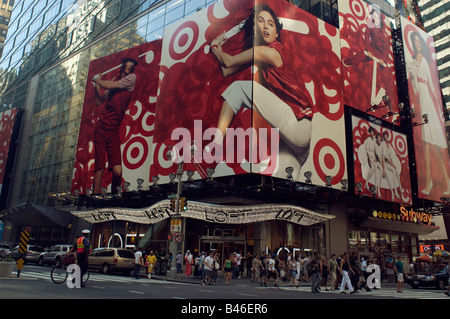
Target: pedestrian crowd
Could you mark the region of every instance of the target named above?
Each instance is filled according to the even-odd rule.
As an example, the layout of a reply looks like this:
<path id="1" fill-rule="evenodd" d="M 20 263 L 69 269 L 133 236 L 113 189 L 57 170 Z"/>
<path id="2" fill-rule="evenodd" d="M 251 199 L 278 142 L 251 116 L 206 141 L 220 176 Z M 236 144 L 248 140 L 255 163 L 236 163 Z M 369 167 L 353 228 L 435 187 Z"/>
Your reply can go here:
<path id="1" fill-rule="evenodd" d="M 368 266 L 376 262 L 371 257 L 359 259 L 355 253 L 351 256 L 346 252 L 339 256 L 333 253 L 329 259 L 319 255 L 306 253 L 302 255 L 282 250 L 278 253 L 270 253 L 266 251 L 254 255 L 248 252 L 245 256 L 241 251 L 229 253 L 222 261 L 218 251 L 204 252 L 192 252 L 188 249 L 184 255 L 179 251 L 175 259 L 177 273 L 182 274 L 187 278 L 201 279 L 202 284 L 207 285 L 220 280 L 218 271 L 222 272 L 226 285 L 229 285 L 231 280 L 245 277 L 258 284 L 265 287 L 270 286 L 277 287 L 282 283 L 291 287 L 298 287 L 301 283 L 311 282 L 311 292 L 318 293 L 322 290 L 327 291 L 335 290 L 341 293 L 357 293 L 361 290 L 372 291 L 367 284 L 367 280 L 373 270 Z M 183 264 L 186 265 L 183 272 Z"/>
<path id="2" fill-rule="evenodd" d="M 289 283 L 289 287 L 298 287 L 300 282 L 310 282 L 312 293 L 319 293 L 323 287 L 324 291 L 337 290 L 341 293 L 346 293 L 347 289 L 352 295 L 364 289 L 368 291 L 379 288 L 379 284 L 370 277 L 373 271 L 380 268 L 371 256 L 363 257 L 359 260 L 355 252 L 351 256 L 346 252 L 339 256 L 332 254 L 329 260 L 318 253 L 312 255 L 308 253 L 301 255 L 292 253 L 286 249 L 279 249 L 277 253 L 271 254 L 267 251 L 254 255 L 249 252 L 245 255 L 241 251 L 229 253 L 222 261 L 219 251 L 202 252 L 193 254 L 188 249 L 184 255 L 179 251 L 175 258 L 176 274 L 183 274 L 183 264 L 185 264 L 184 275 L 188 278 L 200 278 L 203 285 L 210 285 L 214 282 L 219 281 L 219 270 L 223 273 L 226 285 L 230 285 L 230 280 L 245 277 L 249 278 L 254 282 L 266 287 L 272 281 L 275 288 L 280 283 Z M 149 279 L 155 271 L 158 260 L 166 262 L 159 264 L 160 272 L 164 266 L 168 272 L 172 269 L 173 258 L 172 253 L 166 253 L 162 244 L 158 253 L 148 248 L 145 252 L 140 248 L 135 249 L 135 268 L 133 272 L 133 277 L 138 280 L 143 266 Z M 87 256 L 91 250 L 91 245 L 89 239 L 90 230 L 83 230 L 83 236 L 78 237 L 71 251 L 76 253 L 77 262 L 82 270 L 82 277 L 87 269 Z M 403 257 L 399 256 L 392 268 L 397 284 L 397 292 L 402 293 L 402 287 L 405 280 L 405 273 L 414 273 L 417 269 L 424 268 L 419 264 L 403 264 Z M 450 277 L 448 281 L 449 287 L 444 294 L 450 295 Z M 447 273 L 450 274 L 450 261 L 448 261 Z"/>
<path id="3" fill-rule="evenodd" d="M 222 260 L 221 260 L 219 252 L 214 251 L 206 252 L 205 251 L 192 253 L 190 250 L 187 250 L 183 257 L 182 252 L 178 252 L 176 258 L 176 270 L 178 274 L 183 274 L 183 264 L 185 265 L 184 274 L 186 278 L 194 278 L 201 279 L 202 284 L 209 285 L 213 282 L 219 281 L 219 271 L 223 271 L 225 282 L 228 285 L 231 279 L 243 278 L 246 265 L 247 267 L 246 277 L 250 277 L 251 273 L 250 266 L 249 266 L 253 259 L 253 258 L 249 252 L 246 257 L 241 251 L 231 253 Z"/>
<path id="4" fill-rule="evenodd" d="M 183 255 L 180 250 L 175 257 L 176 273 L 188 278 L 200 280 L 203 285 L 209 285 L 220 280 L 221 273 L 227 286 L 232 280 L 246 277 L 264 287 L 270 286 L 277 287 L 281 284 L 296 288 L 302 283 L 307 283 L 311 285 L 311 293 L 336 290 L 340 293 L 348 293 L 355 294 L 362 290 L 369 291 L 378 288 L 372 278 L 369 285 L 369 276 L 373 273 L 374 265 L 379 264 L 370 256 L 359 259 L 357 254 L 350 255 L 346 252 L 340 255 L 332 254 L 329 259 L 317 253 L 312 254 L 308 252 L 301 255 L 282 249 L 275 253 L 264 251 L 260 254 L 252 254 L 248 252 L 244 255 L 242 251 L 236 251 L 226 255 L 223 259 L 218 251 L 193 251 L 187 250 Z M 162 250 L 158 254 L 153 251 L 143 253 L 140 248 L 136 252 L 136 270 L 134 274 L 135 279 L 139 277 L 140 268 L 144 267 L 149 279 L 154 272 L 157 259 L 167 259 L 167 270 L 170 271 L 172 262 L 172 254 L 166 255 Z M 397 285 L 397 292 L 402 292 L 405 268 L 401 257 L 392 265 Z"/>
<path id="5" fill-rule="evenodd" d="M 347 253 L 340 255 L 332 254 L 329 260 L 324 256 L 321 256 L 317 253 L 313 255 L 294 255 L 289 252 L 281 256 L 278 254 L 269 254 L 263 251 L 261 255 L 256 255 L 252 263 L 252 281 L 256 281 L 262 286 L 267 286 L 271 279 L 275 288 L 281 282 L 288 282 L 290 287 L 298 287 L 300 282 L 311 282 L 311 292 L 318 293 L 324 288 L 324 291 L 337 290 L 345 294 L 347 289 L 352 293 L 357 293 L 359 289 L 372 290 L 367 286 L 366 282 L 371 272 L 367 266 L 374 262 L 370 259 L 358 263 L 358 259 L 353 257 L 349 259 Z"/>

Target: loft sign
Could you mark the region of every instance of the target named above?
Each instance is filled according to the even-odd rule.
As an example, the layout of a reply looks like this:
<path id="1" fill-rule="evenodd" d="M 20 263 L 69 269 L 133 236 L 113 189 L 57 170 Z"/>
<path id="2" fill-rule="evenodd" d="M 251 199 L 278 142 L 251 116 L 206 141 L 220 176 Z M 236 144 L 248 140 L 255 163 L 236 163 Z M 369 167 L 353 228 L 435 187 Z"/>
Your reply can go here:
<path id="1" fill-rule="evenodd" d="M 300 223 L 301 219 L 305 216 L 303 212 L 298 211 L 289 209 L 281 209 L 276 216 L 276 217 L 277 220 L 281 220 L 288 221 L 296 223 Z"/>
<path id="2" fill-rule="evenodd" d="M 204 210 L 204 220 L 209 222 L 224 223 L 244 223 L 252 221 L 256 218 L 256 219 L 261 220 L 279 220 L 289 222 L 298 223 L 302 220 L 305 215 L 303 212 L 292 209 L 282 209 L 276 210 L 268 210 L 264 212 L 260 211 L 256 212 L 250 209 L 241 209 L 233 211 L 217 210 Z"/>
<path id="3" fill-rule="evenodd" d="M 111 212 L 96 212 L 91 215 L 94 222 L 101 222 L 105 221 L 116 220 L 117 219 L 114 213 L 115 212 L 109 211 Z"/>
<path id="4" fill-rule="evenodd" d="M 224 223 L 233 223 L 233 220 L 236 221 L 239 219 L 245 219 L 247 214 L 251 211 L 231 212 L 227 212 L 219 210 L 217 211 L 211 212 L 205 211 L 205 221 L 211 222 Z"/>
<path id="5" fill-rule="evenodd" d="M 143 210 L 135 211 L 125 211 L 120 209 L 108 211 L 96 210 L 91 211 L 87 212 L 82 212 L 79 216 L 92 223 L 97 223 L 109 221 L 122 220 L 127 220 L 145 223 L 155 223 L 160 221 L 171 216 L 167 208 L 157 207 Z"/>
<path id="6" fill-rule="evenodd" d="M 155 208 L 151 209 L 146 209 L 144 212 L 149 220 L 153 221 L 157 221 L 162 220 L 170 216 L 169 210 L 166 208 Z"/>

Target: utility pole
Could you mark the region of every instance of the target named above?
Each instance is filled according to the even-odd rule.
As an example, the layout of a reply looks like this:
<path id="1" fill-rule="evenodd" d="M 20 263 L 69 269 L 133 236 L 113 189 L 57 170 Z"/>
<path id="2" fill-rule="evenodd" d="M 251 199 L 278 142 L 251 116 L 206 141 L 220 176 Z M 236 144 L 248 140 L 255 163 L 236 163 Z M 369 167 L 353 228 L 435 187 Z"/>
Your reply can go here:
<path id="1" fill-rule="evenodd" d="M 171 217 L 170 225 L 172 230 L 173 225 L 177 231 L 175 232 L 170 231 L 169 236 L 171 238 L 169 251 L 171 252 L 174 259 L 174 261 L 176 257 L 179 250 L 183 255 L 184 247 L 184 232 L 183 221 L 181 217 L 180 211 L 181 211 L 180 207 L 182 191 L 182 178 L 184 171 L 184 160 L 180 160 L 177 166 L 177 172 L 176 174 L 178 179 L 177 184 L 177 190 L 175 200 L 175 208 L 174 213 Z M 172 153 L 172 147 L 166 155 L 173 160 Z M 191 146 L 191 155 L 195 150 L 195 146 Z"/>

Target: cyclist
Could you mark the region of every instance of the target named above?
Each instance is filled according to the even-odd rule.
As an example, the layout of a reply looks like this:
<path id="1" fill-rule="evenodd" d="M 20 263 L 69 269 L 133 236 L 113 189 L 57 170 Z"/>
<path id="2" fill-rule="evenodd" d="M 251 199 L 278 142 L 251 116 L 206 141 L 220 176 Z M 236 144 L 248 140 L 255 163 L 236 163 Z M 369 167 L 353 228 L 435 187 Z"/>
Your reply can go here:
<path id="1" fill-rule="evenodd" d="M 91 251 L 91 244 L 89 240 L 90 231 L 86 229 L 82 231 L 82 236 L 77 239 L 76 244 L 77 263 L 80 268 L 81 272 L 81 282 L 83 283 L 83 277 L 86 273 L 88 268 L 88 257 Z M 81 285 L 84 287 L 84 284 Z"/>

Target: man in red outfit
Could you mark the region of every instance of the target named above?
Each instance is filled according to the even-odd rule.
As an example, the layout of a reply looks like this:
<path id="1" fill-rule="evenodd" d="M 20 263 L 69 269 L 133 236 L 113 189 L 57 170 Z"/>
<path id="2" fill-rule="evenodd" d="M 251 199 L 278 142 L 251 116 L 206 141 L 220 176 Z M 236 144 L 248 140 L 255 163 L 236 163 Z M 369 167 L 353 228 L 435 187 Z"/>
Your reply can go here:
<path id="1" fill-rule="evenodd" d="M 96 126 L 94 135 L 95 155 L 95 169 L 93 191 L 94 194 L 99 194 L 101 190 L 103 174 L 106 166 L 106 156 L 108 159 L 108 165 L 113 174 L 111 193 L 117 193 L 117 187 L 121 185 L 122 179 L 122 169 L 119 130 L 120 125 L 126 110 L 131 100 L 136 81 L 136 76 L 134 72 L 135 67 L 138 65 L 137 61 L 131 58 L 126 58 L 122 60 L 120 72 L 118 77 L 111 80 L 101 80 L 101 74 L 94 76 L 92 80 L 95 86 L 95 94 L 97 107 L 106 101 L 104 109 Z"/>

